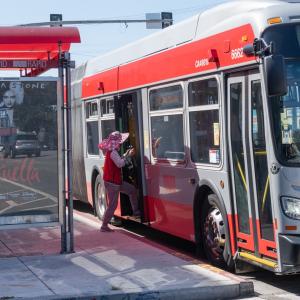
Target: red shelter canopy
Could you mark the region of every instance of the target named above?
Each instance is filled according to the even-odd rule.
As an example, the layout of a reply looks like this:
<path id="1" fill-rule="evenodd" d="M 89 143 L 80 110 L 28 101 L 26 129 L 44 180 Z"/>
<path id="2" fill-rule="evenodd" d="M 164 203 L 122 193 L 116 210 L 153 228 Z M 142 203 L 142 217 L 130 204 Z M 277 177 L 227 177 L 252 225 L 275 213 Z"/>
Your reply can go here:
<path id="1" fill-rule="evenodd" d="M 27 27 L 16 26 L 12 27 L 0 27 L 0 68 L 8 69 L 15 68 L 26 71 L 27 76 L 35 76 L 40 74 L 57 65 L 59 56 L 59 51 L 64 52 L 69 51 L 71 43 L 80 43 L 80 35 L 78 29 L 75 27 Z"/>

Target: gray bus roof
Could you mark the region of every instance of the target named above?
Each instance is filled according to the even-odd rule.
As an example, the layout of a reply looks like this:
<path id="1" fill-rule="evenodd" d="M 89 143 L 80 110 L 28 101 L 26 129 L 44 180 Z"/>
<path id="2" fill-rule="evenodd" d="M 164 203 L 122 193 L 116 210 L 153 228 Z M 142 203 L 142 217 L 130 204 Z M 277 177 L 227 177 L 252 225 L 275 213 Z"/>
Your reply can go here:
<path id="1" fill-rule="evenodd" d="M 206 10 L 184 21 L 148 36 L 144 38 L 115 50 L 87 61 L 85 71 L 84 77 L 90 76 L 117 66 L 131 62 L 167 49 L 175 47 L 182 44 L 207 37 L 246 24 L 251 24 L 255 35 L 259 36 L 262 31 L 268 26 L 267 19 L 273 17 L 281 16 L 284 22 L 288 22 L 291 15 L 300 16 L 300 1 L 270 0 L 237 0 L 229 1 Z"/>

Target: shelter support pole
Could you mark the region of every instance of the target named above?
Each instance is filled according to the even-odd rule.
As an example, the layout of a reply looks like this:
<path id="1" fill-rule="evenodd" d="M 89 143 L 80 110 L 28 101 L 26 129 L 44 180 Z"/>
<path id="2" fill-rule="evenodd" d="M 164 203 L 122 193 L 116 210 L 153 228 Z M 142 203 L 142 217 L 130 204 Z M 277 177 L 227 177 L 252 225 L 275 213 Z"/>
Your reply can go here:
<path id="1" fill-rule="evenodd" d="M 66 219 L 67 221 L 66 214 L 66 176 L 65 149 L 65 112 L 64 105 L 65 107 L 64 98 L 64 70 L 63 55 L 61 51 L 61 45 L 59 42 L 59 62 L 58 73 L 60 82 L 61 100 L 61 107 L 59 108 L 61 111 L 61 121 L 60 119 L 61 125 L 61 149 L 58 150 L 63 152 L 61 153 L 62 163 L 62 174 L 59 175 L 62 176 L 62 184 L 61 189 L 63 189 L 58 192 L 62 193 L 61 197 L 62 203 L 61 207 L 62 209 L 61 235 L 61 253 L 67 253 L 67 228 Z"/>
<path id="2" fill-rule="evenodd" d="M 73 213 L 73 174 L 72 151 L 72 130 L 71 107 L 71 74 L 70 69 L 75 67 L 75 63 L 71 61 L 69 52 L 61 52 L 61 48 L 60 46 L 59 57 L 59 77 L 61 81 L 63 103 L 61 107 L 61 122 L 62 126 L 61 130 L 62 134 L 61 140 L 62 148 L 62 164 L 63 168 L 62 200 L 63 214 L 61 228 L 61 253 L 70 253 L 74 252 L 74 236 Z"/>
<path id="3" fill-rule="evenodd" d="M 70 70 L 71 66 L 70 57 L 70 53 L 66 52 L 64 53 L 65 63 L 65 70 L 66 74 L 65 78 L 66 78 L 65 82 L 66 90 L 66 100 L 65 104 L 66 110 L 66 133 L 67 155 L 67 170 L 68 178 L 67 176 L 68 196 L 67 206 L 68 208 L 68 231 L 69 237 L 68 241 L 69 243 L 68 252 L 74 252 L 74 237 L 73 214 L 73 174 L 72 151 L 72 129 L 71 106 L 71 74 Z"/>

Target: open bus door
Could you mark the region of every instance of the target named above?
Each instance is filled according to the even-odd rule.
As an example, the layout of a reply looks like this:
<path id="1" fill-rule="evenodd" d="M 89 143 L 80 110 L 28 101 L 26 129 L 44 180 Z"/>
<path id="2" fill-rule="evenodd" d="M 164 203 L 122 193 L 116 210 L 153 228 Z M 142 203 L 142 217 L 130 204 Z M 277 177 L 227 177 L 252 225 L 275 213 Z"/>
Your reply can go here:
<path id="1" fill-rule="evenodd" d="M 264 115 L 260 77 L 258 73 L 244 72 L 229 77 L 227 82 L 228 104 L 228 114 L 229 152 L 232 187 L 232 196 L 234 204 L 235 227 L 236 233 L 238 253 L 240 258 L 273 270 L 276 265 L 277 258 L 275 238 L 275 230 L 270 193 L 269 176 L 266 146 Z"/>
<path id="2" fill-rule="evenodd" d="M 121 154 L 125 153 L 128 148 L 133 147 L 135 150 L 135 155 L 132 159 L 130 164 L 129 164 L 122 168 L 123 179 L 133 185 L 137 188 L 137 193 L 140 212 L 143 212 L 143 186 L 142 181 L 143 175 L 142 168 L 143 164 L 142 161 L 143 155 L 141 136 L 142 129 L 140 128 L 139 115 L 140 117 L 141 108 L 138 104 L 138 95 L 135 93 L 128 93 L 130 94 L 125 94 L 114 97 L 115 119 L 115 126 L 117 131 L 124 132 L 129 132 L 129 139 L 121 146 Z M 132 215 L 132 210 L 128 196 L 124 194 L 120 194 L 120 209 L 115 212 L 120 214 L 120 216 L 128 216 Z M 141 216 L 141 217 L 143 221 L 143 216 Z"/>

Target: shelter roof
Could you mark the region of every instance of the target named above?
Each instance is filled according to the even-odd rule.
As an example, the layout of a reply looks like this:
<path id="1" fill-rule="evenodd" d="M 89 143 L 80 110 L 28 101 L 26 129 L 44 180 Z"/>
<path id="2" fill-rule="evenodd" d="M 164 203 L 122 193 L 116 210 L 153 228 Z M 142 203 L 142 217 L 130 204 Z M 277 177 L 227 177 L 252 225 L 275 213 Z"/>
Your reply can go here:
<path id="1" fill-rule="evenodd" d="M 28 76 L 35 76 L 40 74 L 57 65 L 60 51 L 65 52 L 70 50 L 71 43 L 80 43 L 80 35 L 77 27 L 32 27 L 14 26 L 12 27 L 0 27 L 0 68 L 8 69 L 15 68 L 21 70 L 25 70 Z"/>

